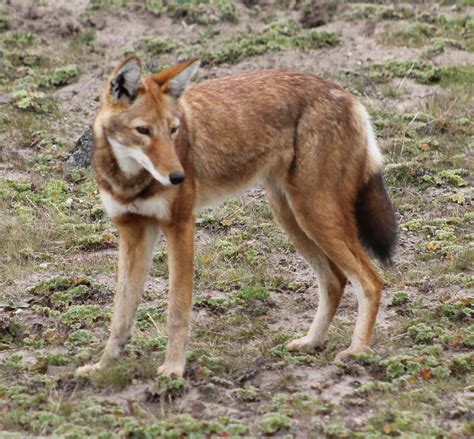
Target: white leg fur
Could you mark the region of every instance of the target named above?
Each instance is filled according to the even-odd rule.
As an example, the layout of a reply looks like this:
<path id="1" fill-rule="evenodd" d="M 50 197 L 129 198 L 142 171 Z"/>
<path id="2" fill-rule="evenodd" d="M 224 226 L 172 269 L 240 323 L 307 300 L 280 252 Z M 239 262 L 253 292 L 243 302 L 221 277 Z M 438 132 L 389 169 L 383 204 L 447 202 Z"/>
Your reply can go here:
<path id="1" fill-rule="evenodd" d="M 349 280 L 354 288 L 358 303 L 358 309 L 355 327 L 354 330 L 350 347 L 338 353 L 335 359 L 336 361 L 365 352 L 370 352 L 371 350 L 367 343 L 367 339 L 366 335 L 369 331 L 371 310 L 372 304 L 359 281 L 353 276 L 349 276 Z"/>
<path id="2" fill-rule="evenodd" d="M 306 336 L 291 342 L 287 345 L 287 349 L 291 351 L 311 351 L 317 347 L 323 348 L 328 329 L 337 308 L 329 297 L 329 291 L 330 283 L 338 280 L 332 278 L 332 274 L 327 261 L 318 261 L 312 261 L 311 265 L 317 275 L 318 281 L 318 287 L 319 301 L 316 314 Z"/>

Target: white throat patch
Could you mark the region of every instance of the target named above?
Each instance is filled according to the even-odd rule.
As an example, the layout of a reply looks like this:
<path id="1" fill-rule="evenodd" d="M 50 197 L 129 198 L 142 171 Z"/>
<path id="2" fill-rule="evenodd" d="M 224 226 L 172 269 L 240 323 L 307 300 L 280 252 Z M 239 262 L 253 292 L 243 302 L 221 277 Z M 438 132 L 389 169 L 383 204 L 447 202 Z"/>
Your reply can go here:
<path id="1" fill-rule="evenodd" d="M 167 220 L 170 216 L 170 209 L 171 203 L 164 197 L 159 195 L 145 199 L 138 199 L 128 203 L 122 203 L 117 200 L 109 193 L 101 189 L 100 194 L 105 209 L 110 217 L 112 218 L 129 213 L 132 213 L 155 218 L 162 220 Z"/>
<path id="2" fill-rule="evenodd" d="M 133 176 L 136 175 L 144 168 L 159 182 L 165 186 L 171 186 L 170 178 L 160 174 L 153 164 L 148 156 L 140 149 L 132 147 L 128 147 L 108 136 L 108 140 L 111 146 L 116 159 L 122 171 L 129 176 Z"/>

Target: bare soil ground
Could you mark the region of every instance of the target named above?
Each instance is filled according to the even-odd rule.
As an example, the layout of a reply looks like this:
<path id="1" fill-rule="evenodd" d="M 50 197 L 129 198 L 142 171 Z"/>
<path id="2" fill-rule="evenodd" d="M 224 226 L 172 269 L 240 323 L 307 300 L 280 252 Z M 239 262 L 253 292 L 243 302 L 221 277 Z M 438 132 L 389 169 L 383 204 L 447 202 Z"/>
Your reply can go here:
<path id="1" fill-rule="evenodd" d="M 14 1 L 0 3 L 0 429 L 2 437 L 227 437 L 231 436 L 328 437 L 469 437 L 474 434 L 472 412 L 474 330 L 472 324 L 472 178 L 474 22 L 472 1 L 381 2 L 365 3 L 354 2 L 189 0 L 149 1 L 106 0 L 50 1 Z M 372 354 L 343 363 L 333 363 L 335 353 L 348 345 L 356 314 L 356 300 L 349 285 L 329 334 L 326 350 L 309 354 L 289 354 L 284 344 L 306 332 L 317 307 L 317 286 L 312 272 L 275 224 L 259 187 L 200 215 L 198 226 L 193 331 L 185 380 L 156 378 L 166 344 L 167 256 L 164 242 L 160 242 L 133 336 L 123 359 L 113 368 L 89 380 L 73 378 L 75 367 L 98 358 L 107 336 L 115 281 L 117 232 L 103 212 L 90 168 L 65 172 L 65 162 L 79 135 L 90 125 L 109 71 L 128 53 L 139 53 L 147 71 L 155 71 L 191 56 L 200 56 L 204 62 L 198 80 L 261 68 L 289 67 L 334 79 L 358 95 L 371 114 L 386 161 L 386 180 L 401 225 L 395 267 L 384 271 L 385 287 Z"/>

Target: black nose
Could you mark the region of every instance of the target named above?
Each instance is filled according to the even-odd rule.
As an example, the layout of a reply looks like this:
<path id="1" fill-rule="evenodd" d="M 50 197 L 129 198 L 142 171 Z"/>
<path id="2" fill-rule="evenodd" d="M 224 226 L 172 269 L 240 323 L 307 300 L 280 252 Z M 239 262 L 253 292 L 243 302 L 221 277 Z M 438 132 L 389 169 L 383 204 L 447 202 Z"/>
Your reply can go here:
<path id="1" fill-rule="evenodd" d="M 185 178 L 185 175 L 182 173 L 171 173 L 169 176 L 170 181 L 173 185 L 177 185 L 183 182 Z"/>

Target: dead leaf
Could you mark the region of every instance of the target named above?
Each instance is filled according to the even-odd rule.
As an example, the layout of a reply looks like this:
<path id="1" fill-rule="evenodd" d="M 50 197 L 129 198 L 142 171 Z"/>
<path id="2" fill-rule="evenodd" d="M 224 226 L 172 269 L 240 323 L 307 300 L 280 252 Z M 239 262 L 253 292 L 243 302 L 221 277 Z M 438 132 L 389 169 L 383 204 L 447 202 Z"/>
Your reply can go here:
<path id="1" fill-rule="evenodd" d="M 426 381 L 430 379 L 432 375 L 432 372 L 430 368 L 424 368 L 420 370 L 419 375 L 422 379 Z"/>
<path id="2" fill-rule="evenodd" d="M 428 250 L 435 251 L 441 248 L 441 243 L 438 241 L 431 241 L 426 244 L 426 247 Z"/>

